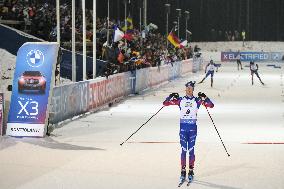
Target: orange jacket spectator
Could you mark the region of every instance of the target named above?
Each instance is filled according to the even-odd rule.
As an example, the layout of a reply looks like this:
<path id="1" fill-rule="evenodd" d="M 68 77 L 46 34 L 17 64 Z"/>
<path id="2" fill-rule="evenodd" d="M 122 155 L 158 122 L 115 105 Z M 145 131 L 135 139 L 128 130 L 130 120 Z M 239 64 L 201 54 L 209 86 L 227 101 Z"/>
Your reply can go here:
<path id="1" fill-rule="evenodd" d="M 117 59 L 120 64 L 123 64 L 124 60 L 124 56 L 122 52 L 120 52 Z"/>

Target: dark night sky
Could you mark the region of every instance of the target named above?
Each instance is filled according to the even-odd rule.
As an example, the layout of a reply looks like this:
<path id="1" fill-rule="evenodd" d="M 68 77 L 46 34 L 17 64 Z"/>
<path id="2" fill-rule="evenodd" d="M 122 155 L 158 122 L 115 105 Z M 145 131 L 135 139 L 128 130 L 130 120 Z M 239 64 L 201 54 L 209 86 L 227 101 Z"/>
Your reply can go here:
<path id="1" fill-rule="evenodd" d="M 171 11 L 169 25 L 169 31 L 173 26 L 173 21 L 177 20 L 175 9 L 180 8 L 182 9 L 182 13 L 187 9 L 190 13 L 189 27 L 193 35 L 193 41 L 206 41 L 211 39 L 211 30 L 214 29 L 217 31 L 232 31 L 245 29 L 248 36 L 248 40 L 269 41 L 284 41 L 284 0 L 148 0 L 148 24 L 152 22 L 158 26 L 160 32 L 165 33 L 166 21 L 166 15 L 164 6 L 165 2 L 171 4 Z M 110 0 L 110 18 L 124 20 L 124 9 L 123 0 Z M 139 28 L 139 8 L 142 0 L 132 0 L 128 7 L 128 10 L 133 18 L 135 27 Z M 102 18 L 107 16 L 107 0 L 97 0 L 97 16 Z M 180 35 L 183 39 L 185 35 L 185 21 L 184 14 L 182 14 L 181 21 Z M 86 0 L 87 7 L 92 8 L 92 0 Z M 82 1 L 76 1 L 80 3 Z"/>

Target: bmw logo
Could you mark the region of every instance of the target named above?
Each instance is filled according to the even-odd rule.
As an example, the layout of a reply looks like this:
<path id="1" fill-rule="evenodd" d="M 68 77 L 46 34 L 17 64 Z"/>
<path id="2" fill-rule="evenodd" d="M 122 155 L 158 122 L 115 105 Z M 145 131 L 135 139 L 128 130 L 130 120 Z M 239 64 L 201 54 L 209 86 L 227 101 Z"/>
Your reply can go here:
<path id="1" fill-rule="evenodd" d="M 40 67 L 44 62 L 44 57 L 43 53 L 39 50 L 31 50 L 27 55 L 26 60 L 27 58 L 27 63 L 32 67 Z"/>

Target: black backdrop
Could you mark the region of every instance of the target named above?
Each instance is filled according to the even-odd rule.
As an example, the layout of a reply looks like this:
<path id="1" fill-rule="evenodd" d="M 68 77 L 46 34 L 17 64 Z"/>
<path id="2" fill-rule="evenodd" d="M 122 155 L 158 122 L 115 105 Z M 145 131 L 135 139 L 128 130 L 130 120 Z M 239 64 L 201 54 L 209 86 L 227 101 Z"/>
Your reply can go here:
<path id="1" fill-rule="evenodd" d="M 269 41 L 284 41 L 284 0 L 148 0 L 148 23 L 152 22 L 159 26 L 159 31 L 165 34 L 165 29 L 166 21 L 164 3 L 170 3 L 171 5 L 170 23 L 169 28 L 173 27 L 173 21 L 177 20 L 175 10 L 177 8 L 181 8 L 183 13 L 187 9 L 190 13 L 189 27 L 193 34 L 193 41 L 205 41 L 212 40 L 210 30 L 220 31 L 232 31 L 236 30 L 240 31 L 244 29 L 247 32 L 248 40 Z M 110 19 L 124 19 L 124 9 L 123 0 L 110 0 Z M 142 0 L 131 0 L 128 9 L 134 19 L 134 23 L 138 28 L 139 24 L 139 8 Z M 97 17 L 107 17 L 107 0 L 97 0 Z M 181 22 L 181 37 L 185 37 L 185 19 L 182 15 Z M 87 6 L 92 8 L 92 0 L 87 0 Z"/>

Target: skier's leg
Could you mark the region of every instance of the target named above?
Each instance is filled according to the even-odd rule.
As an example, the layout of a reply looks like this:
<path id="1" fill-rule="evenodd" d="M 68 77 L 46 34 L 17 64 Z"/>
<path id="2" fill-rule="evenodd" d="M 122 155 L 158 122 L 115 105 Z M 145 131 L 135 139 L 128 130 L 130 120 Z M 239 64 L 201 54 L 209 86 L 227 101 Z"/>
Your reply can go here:
<path id="1" fill-rule="evenodd" d="M 205 76 L 199 83 L 199 84 L 203 82 L 210 74 L 208 71 Z"/>
<path id="2" fill-rule="evenodd" d="M 196 138 L 197 132 L 195 127 L 193 130 L 190 130 L 189 135 L 189 144 L 188 142 L 189 146 L 188 144 L 189 156 L 189 168 L 192 169 L 194 168 L 195 156 L 194 150 Z"/>
<path id="3" fill-rule="evenodd" d="M 199 83 L 199 84 L 203 82 L 206 78 L 205 76 Z"/>
<path id="4" fill-rule="evenodd" d="M 261 79 L 257 71 L 256 73 L 255 73 L 258 78 L 260 81 L 263 86 L 264 84 Z"/>
<path id="5" fill-rule="evenodd" d="M 213 87 L 213 82 L 214 72 L 211 72 L 211 87 Z"/>
<path id="6" fill-rule="evenodd" d="M 199 83 L 199 84 L 203 82 L 206 78 L 208 76 L 205 76 Z"/>
<path id="7" fill-rule="evenodd" d="M 186 158 L 187 148 L 187 144 L 188 138 L 186 130 L 185 131 L 182 127 L 180 130 L 179 136 L 180 134 L 180 138 L 181 152 L 181 175 L 180 179 L 181 181 L 185 179 L 186 173 Z"/>
<path id="8" fill-rule="evenodd" d="M 255 73 L 251 72 L 251 74 L 252 86 L 254 84 L 253 79 L 253 74 Z"/>
<path id="9" fill-rule="evenodd" d="M 189 153 L 189 168 L 188 177 L 190 183 L 193 180 L 194 172 L 193 173 L 195 159 L 195 155 L 194 151 L 196 138 L 197 134 L 197 127 L 194 127 L 194 129 L 193 127 L 191 131 L 190 129 L 189 136 L 189 143 L 188 147 Z"/>

